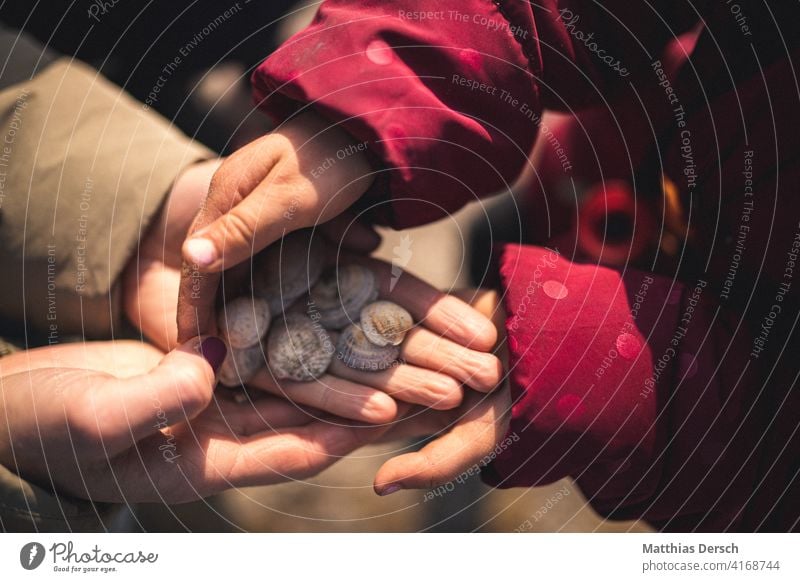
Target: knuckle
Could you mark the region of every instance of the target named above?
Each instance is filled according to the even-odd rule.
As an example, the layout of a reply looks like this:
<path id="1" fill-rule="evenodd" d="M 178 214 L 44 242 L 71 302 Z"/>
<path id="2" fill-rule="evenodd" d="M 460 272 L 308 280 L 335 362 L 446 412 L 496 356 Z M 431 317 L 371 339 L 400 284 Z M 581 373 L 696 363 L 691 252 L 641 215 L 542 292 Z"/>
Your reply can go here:
<path id="1" fill-rule="evenodd" d="M 178 391 L 183 408 L 187 410 L 201 410 L 206 408 L 210 404 L 213 397 L 213 386 L 209 382 L 204 371 L 198 368 L 192 367 L 185 367 L 174 371 L 172 379 Z"/>
<path id="2" fill-rule="evenodd" d="M 482 354 L 474 356 L 471 371 L 472 382 L 486 388 L 491 389 L 502 381 L 502 364 L 498 358 L 490 354 Z"/>
<path id="3" fill-rule="evenodd" d="M 331 407 L 338 408 L 341 403 L 337 395 L 333 389 L 320 382 L 318 383 L 317 402 L 316 406 L 317 406 L 322 410 L 328 412 L 336 412 L 336 410 L 332 410 Z"/>
<path id="4" fill-rule="evenodd" d="M 462 387 L 459 387 L 458 389 L 439 399 L 432 407 L 436 410 L 451 410 L 457 408 L 462 404 L 464 396 L 464 392 Z"/>
<path id="5" fill-rule="evenodd" d="M 443 376 L 442 378 L 430 384 L 428 390 L 432 397 L 432 408 L 439 410 L 447 410 L 458 407 L 461 403 L 463 399 L 463 389 L 460 383 L 448 376 Z"/>
<path id="6" fill-rule="evenodd" d="M 238 179 L 236 173 L 231 170 L 229 163 L 223 163 L 212 176 L 209 188 L 209 198 L 215 200 L 224 199 L 226 193 L 230 192 L 231 188 L 235 188 Z"/>
<path id="7" fill-rule="evenodd" d="M 376 393 L 369 396 L 364 404 L 363 410 L 370 419 L 379 422 L 389 422 L 395 418 L 397 410 L 394 400 L 382 393 Z"/>
<path id="8" fill-rule="evenodd" d="M 221 242 L 223 245 L 228 244 L 243 244 L 250 243 L 253 237 L 254 230 L 251 222 L 248 218 L 243 216 L 235 210 L 225 215 L 221 220 Z"/>
<path id="9" fill-rule="evenodd" d="M 65 404 L 65 416 L 70 436 L 76 446 L 83 452 L 92 451 L 101 446 L 102 436 L 101 426 L 102 419 L 98 413 L 95 403 L 89 394 L 86 392 L 73 398 L 68 399 Z"/>

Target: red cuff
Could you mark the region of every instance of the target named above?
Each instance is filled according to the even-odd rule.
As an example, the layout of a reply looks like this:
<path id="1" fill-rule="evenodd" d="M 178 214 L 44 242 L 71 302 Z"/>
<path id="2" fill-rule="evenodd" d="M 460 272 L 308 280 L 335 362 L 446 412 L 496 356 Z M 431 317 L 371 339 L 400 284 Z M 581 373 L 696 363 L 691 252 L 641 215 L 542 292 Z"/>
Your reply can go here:
<path id="1" fill-rule="evenodd" d="M 646 384 L 651 377 L 652 346 L 648 345 L 631 313 L 628 293 L 618 273 L 609 269 L 573 264 L 549 249 L 507 245 L 500 256 L 500 276 L 505 291 L 504 302 L 509 317 L 506 323 L 514 407 L 510 431 L 522 435 L 522 441 L 495 462 L 495 471 L 504 478 L 497 484 L 504 487 L 545 484 L 569 475 L 578 475 L 591 466 L 625 464 L 649 468 L 656 437 L 652 423 L 656 410 L 656 398 L 643 396 Z M 653 276 L 641 275 L 641 287 L 653 283 Z"/>
<path id="2" fill-rule="evenodd" d="M 709 515 L 734 515 L 745 504 L 758 454 L 742 459 L 737 451 L 755 451 L 750 441 L 757 441 L 756 416 L 749 411 L 750 392 L 757 387 L 746 367 L 747 335 L 736 332 L 718 309 L 708 309 L 705 280 L 691 287 L 657 275 L 572 263 L 549 249 L 506 245 L 499 258 L 506 311 L 511 389 L 514 402 L 509 432 L 520 440 L 499 455 L 484 478 L 496 487 L 537 486 L 571 475 L 599 513 L 620 518 L 643 517 L 656 520 L 710 510 Z"/>
<path id="3" fill-rule="evenodd" d="M 512 26 L 492 1 L 478 0 L 445 4 L 432 11 L 430 3 L 419 0 L 400 3 L 330 0 L 322 4 L 314 24 L 282 46 L 254 72 L 255 99 L 266 112 L 281 121 L 305 104 L 310 104 L 322 114 L 345 127 L 357 142 L 363 143 L 387 171 L 391 205 L 377 204 L 373 209 L 376 219 L 403 228 L 422 224 L 442 217 L 477 198 L 507 188 L 520 172 L 537 132 L 534 118 L 541 111 L 527 57 L 514 34 L 531 33 Z M 450 12 L 468 15 L 466 22 L 452 17 Z M 422 19 L 419 12 L 434 13 Z M 529 118 L 519 111 L 524 106 Z M 505 102 L 500 93 L 510 96 Z"/>

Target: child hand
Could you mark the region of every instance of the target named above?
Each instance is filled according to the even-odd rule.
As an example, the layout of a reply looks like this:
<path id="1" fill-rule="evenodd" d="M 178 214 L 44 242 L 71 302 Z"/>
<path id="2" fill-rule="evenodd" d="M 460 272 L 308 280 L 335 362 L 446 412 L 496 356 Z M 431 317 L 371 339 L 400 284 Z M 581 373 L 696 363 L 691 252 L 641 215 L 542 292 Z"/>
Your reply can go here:
<path id="1" fill-rule="evenodd" d="M 231 155 L 213 176 L 207 198 L 193 224 L 188 238 L 183 246 L 184 267 L 178 309 L 179 337 L 181 341 L 209 331 L 212 325 L 214 303 L 220 279 L 219 273 L 247 259 L 289 232 L 330 221 L 347 209 L 368 189 L 374 175 L 363 152 L 342 129 L 329 124 L 312 112 L 306 112 L 285 124 L 276 131 L 249 144 Z"/>
<path id="2" fill-rule="evenodd" d="M 215 159 L 197 163 L 189 167 L 178 176 L 165 203 L 140 242 L 137 251 L 127 264 L 122 275 L 122 299 L 125 315 L 143 334 L 147 339 L 164 351 L 172 350 L 178 343 L 177 317 L 178 313 L 177 299 L 181 281 L 181 247 L 197 213 L 207 195 L 213 177 L 226 160 Z M 345 214 L 319 227 L 320 233 L 331 240 L 341 241 L 344 247 L 370 252 L 379 242 L 379 236 L 366 227 L 357 223 L 351 226 L 349 216 Z"/>

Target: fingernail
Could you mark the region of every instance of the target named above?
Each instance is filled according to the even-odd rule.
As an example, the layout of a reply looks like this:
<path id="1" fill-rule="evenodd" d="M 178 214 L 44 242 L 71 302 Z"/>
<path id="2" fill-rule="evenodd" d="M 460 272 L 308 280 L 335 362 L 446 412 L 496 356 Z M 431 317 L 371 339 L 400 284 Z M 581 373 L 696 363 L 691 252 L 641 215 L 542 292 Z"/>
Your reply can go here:
<path id="1" fill-rule="evenodd" d="M 402 489 L 402 485 L 395 483 L 390 485 L 378 491 L 378 496 L 387 496 L 392 494 Z"/>
<path id="2" fill-rule="evenodd" d="M 200 355 L 209 363 L 216 374 L 225 359 L 227 352 L 227 348 L 225 344 L 221 339 L 212 336 L 203 340 L 199 346 Z"/>
<path id="3" fill-rule="evenodd" d="M 212 241 L 202 238 L 195 238 L 187 241 L 186 246 L 186 253 L 190 261 L 201 267 L 207 267 L 214 263 L 217 257 L 216 249 Z"/>

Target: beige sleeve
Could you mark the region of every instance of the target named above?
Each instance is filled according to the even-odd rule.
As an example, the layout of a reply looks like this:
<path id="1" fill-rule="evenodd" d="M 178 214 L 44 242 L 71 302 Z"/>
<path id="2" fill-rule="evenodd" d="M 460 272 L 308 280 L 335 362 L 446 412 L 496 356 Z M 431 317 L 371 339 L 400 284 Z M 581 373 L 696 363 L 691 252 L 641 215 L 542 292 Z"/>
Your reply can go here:
<path id="1" fill-rule="evenodd" d="M 90 338 L 109 337 L 121 319 L 119 277 L 154 214 L 158 211 L 176 176 L 189 164 L 215 155 L 189 139 L 164 120 L 102 77 L 97 71 L 77 61 L 62 57 L 33 78 L 0 92 L 0 275 L 0 320 L 26 325 L 29 332 L 44 333 L 51 343 L 75 334 Z"/>
<path id="2" fill-rule="evenodd" d="M 125 506 L 103 503 L 93 503 L 89 501 L 62 497 L 45 490 L 24 480 L 0 464 L 0 531 L 11 532 L 26 532 L 105 531 L 112 527 L 116 518 Z"/>

